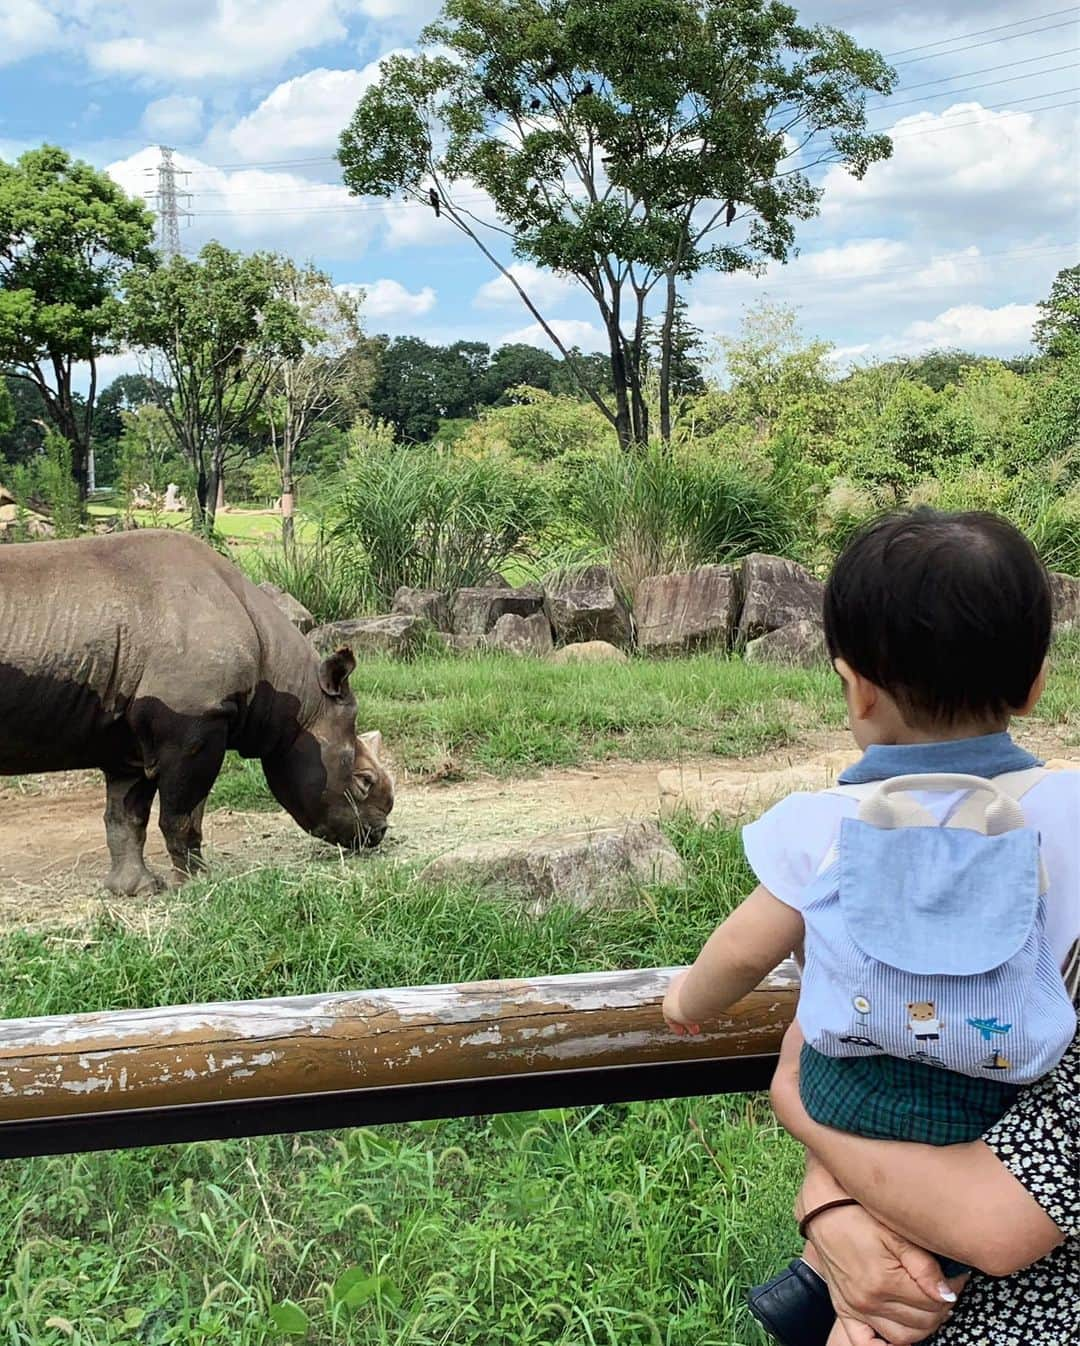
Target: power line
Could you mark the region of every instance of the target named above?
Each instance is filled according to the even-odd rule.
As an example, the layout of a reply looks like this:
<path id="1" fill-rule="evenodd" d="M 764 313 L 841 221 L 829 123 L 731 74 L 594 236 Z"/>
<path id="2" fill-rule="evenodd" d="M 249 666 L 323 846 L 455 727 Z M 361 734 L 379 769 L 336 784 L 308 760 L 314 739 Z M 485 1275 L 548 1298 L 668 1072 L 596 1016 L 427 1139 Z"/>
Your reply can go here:
<path id="1" fill-rule="evenodd" d="M 889 59 L 896 56 L 924 50 L 932 47 L 946 45 L 952 42 L 966 40 L 970 38 L 1003 31 L 1026 23 L 1039 22 L 1044 19 L 1059 17 L 1064 14 L 1080 12 L 1080 5 L 1074 5 L 1059 10 L 1031 16 L 1000 25 L 953 36 L 953 37 L 890 52 L 883 54 Z M 1026 34 L 1012 34 L 1012 36 L 1018 37 Z M 1007 38 L 998 40 L 1010 40 Z"/>
<path id="2" fill-rule="evenodd" d="M 950 56 L 1001 42 L 1034 35 L 1067 27 L 1074 27 L 1078 20 L 1072 19 L 1063 22 L 1029 30 L 1022 33 L 1012 34 L 1005 38 L 995 38 L 961 47 L 935 53 L 925 56 L 918 56 L 910 57 L 903 61 L 893 62 L 894 67 L 935 59 L 942 56 Z"/>
<path id="3" fill-rule="evenodd" d="M 901 267 L 888 268 L 867 272 L 844 272 L 843 280 L 870 280 L 882 276 L 906 274 L 924 271 L 940 263 L 963 265 L 976 265 L 988 260 L 1048 256 L 1075 251 L 1075 245 L 1071 242 L 1037 248 L 1014 249 L 995 252 L 981 253 L 977 256 L 945 255 L 933 256 L 925 261 Z M 823 275 L 796 279 L 785 283 L 785 288 L 799 288 L 816 285 L 835 284 L 839 277 L 835 275 Z M 760 279 L 766 282 L 770 277 L 767 271 Z"/>
<path id="4" fill-rule="evenodd" d="M 893 140 L 912 138 L 918 135 L 933 134 L 972 126 L 985 125 L 987 124 L 976 119 L 968 122 L 949 123 L 943 126 L 933 127 L 892 136 Z M 994 121 L 993 125 L 1011 117 L 1029 116 L 1033 113 L 1080 105 L 1080 100 L 1072 100 L 1013 113 L 1004 113 Z M 1032 100 L 1012 100 L 996 106 L 983 108 L 984 112 L 1013 106 L 1017 102 Z M 1060 90 L 1033 97 L 1049 97 L 1061 93 L 1080 92 L 1080 87 L 1066 90 Z"/>
<path id="5" fill-rule="evenodd" d="M 1023 65 L 1036 63 L 1056 56 L 1077 52 L 1080 48 L 1076 46 L 1017 61 L 1012 61 L 976 70 L 963 72 L 914 85 L 905 86 L 903 92 L 907 93 L 960 79 L 971 77 Z"/>
<path id="6" fill-rule="evenodd" d="M 1077 68 L 1076 63 L 1072 62 L 1055 67 L 1010 77 L 953 90 L 947 90 L 917 98 L 873 106 L 869 111 L 883 111 L 960 95 L 998 86 L 1004 84 L 1033 78 L 1039 76 L 1068 70 L 1073 71 Z M 1026 101 L 1017 99 L 1012 102 Z M 1050 95 L 1035 95 L 1035 97 Z"/>

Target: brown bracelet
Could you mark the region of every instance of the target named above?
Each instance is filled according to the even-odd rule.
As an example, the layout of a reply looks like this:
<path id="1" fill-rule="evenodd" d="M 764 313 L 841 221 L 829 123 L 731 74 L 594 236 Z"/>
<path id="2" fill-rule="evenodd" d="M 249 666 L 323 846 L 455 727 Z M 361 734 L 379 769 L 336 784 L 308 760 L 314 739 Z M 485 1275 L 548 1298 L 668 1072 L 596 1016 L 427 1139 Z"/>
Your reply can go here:
<path id="1" fill-rule="evenodd" d="M 857 1206 L 861 1203 L 849 1197 L 827 1202 L 813 1209 L 805 1215 L 799 1223 L 798 1230 L 800 1237 L 805 1240 L 808 1236 L 808 1229 L 813 1220 L 827 1211 L 844 1207 Z"/>

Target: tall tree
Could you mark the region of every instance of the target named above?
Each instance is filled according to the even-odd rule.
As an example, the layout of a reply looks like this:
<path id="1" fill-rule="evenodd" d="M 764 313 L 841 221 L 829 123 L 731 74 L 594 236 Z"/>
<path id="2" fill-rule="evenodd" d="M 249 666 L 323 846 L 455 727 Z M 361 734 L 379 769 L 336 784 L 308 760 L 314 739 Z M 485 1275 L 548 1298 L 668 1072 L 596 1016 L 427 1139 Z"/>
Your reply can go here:
<path id="1" fill-rule="evenodd" d="M 117 348 L 120 322 L 119 286 L 132 264 L 150 265 L 154 221 L 143 203 L 130 199 L 108 176 L 48 144 L 21 156 L 15 164 L 0 162 L 0 371 L 34 386 L 42 400 L 48 419 L 72 446 L 72 470 L 81 497 L 85 499 L 91 472 L 94 409 L 99 356 Z M 89 367 L 89 393 L 81 400 L 73 388 L 75 367 L 84 364 Z"/>
<path id="2" fill-rule="evenodd" d="M 392 424 L 399 440 L 409 443 L 427 442 L 435 433 L 441 420 L 472 415 L 480 403 L 489 360 L 489 349 L 485 343 L 457 342 L 450 346 L 436 346 L 416 337 L 400 337 L 388 341 L 383 348 L 378 371 L 371 393 L 372 416 Z"/>
<path id="3" fill-rule="evenodd" d="M 226 462 L 235 442 L 262 404 L 282 359 L 297 359 L 303 352 L 306 329 L 296 306 L 281 295 L 281 261 L 268 254 L 243 255 L 211 242 L 193 260 L 179 255 L 159 268 L 137 268 L 126 277 L 126 333 L 155 389 L 156 400 L 170 420 L 177 441 L 191 467 L 195 482 L 194 519 L 199 528 L 212 530 Z"/>
<path id="4" fill-rule="evenodd" d="M 509 343 L 501 346 L 495 351 L 482 381 L 481 400 L 488 405 L 501 403 L 509 389 L 524 386 L 550 391 L 557 377 L 559 363 L 550 353 L 526 343 Z"/>
<path id="5" fill-rule="evenodd" d="M 646 322 L 652 306 L 660 310 L 662 350 L 669 351 L 679 286 L 704 270 L 737 271 L 789 256 L 797 222 L 815 215 L 822 192 L 809 175 L 819 165 L 839 162 L 857 176 L 891 152 L 890 139 L 866 131 L 865 94 L 890 92 L 894 76 L 882 57 L 835 28 L 800 26 L 793 7 L 771 0 L 447 0 L 442 19 L 422 34 L 420 54 L 388 57 L 343 134 L 338 155 L 353 193 L 389 197 L 402 192 L 472 240 L 511 284 L 564 358 L 573 357 L 520 276 L 498 252 L 508 239 L 513 254 L 579 282 L 598 309 L 607 337 L 613 397 L 605 397 L 577 364 L 583 386 L 627 447 L 650 436 L 644 378 Z M 497 221 L 475 206 L 477 188 L 489 195 Z M 660 377 L 666 398 L 672 372 L 665 358 Z"/>
<path id="6" fill-rule="evenodd" d="M 647 324 L 646 347 L 649 364 L 659 375 L 661 434 L 664 440 L 670 439 L 672 422 L 672 399 L 684 399 L 704 392 L 706 385 L 701 363 L 705 335 L 687 317 L 687 304 L 683 296 L 676 296 L 673 316 L 666 335 L 652 323 Z"/>
<path id="7" fill-rule="evenodd" d="M 264 412 L 270 432 L 271 451 L 281 476 L 282 543 L 287 547 L 294 541 L 294 473 L 297 448 L 316 425 L 348 403 L 358 404 L 367 375 L 367 352 L 362 339 L 359 314 L 362 298 L 335 290 L 329 276 L 311 266 L 300 267 L 284 257 L 277 262 L 276 294 L 297 311 L 305 329 L 300 350 L 286 352 L 278 363 L 270 382 Z"/>
<path id="8" fill-rule="evenodd" d="M 26 381 L 0 376 L 0 385 L 4 388 L 12 413 L 11 423 L 6 431 L 0 431 L 0 459 L 11 465 L 23 464 L 42 452 L 47 425 L 47 413 L 43 399 L 34 385 Z"/>
<path id="9" fill-rule="evenodd" d="M 1060 359 L 1080 354 L 1080 265 L 1060 270 L 1052 285 L 1049 296 L 1039 304 L 1040 314 L 1034 329 L 1034 341 L 1039 350 L 1050 357 Z"/>

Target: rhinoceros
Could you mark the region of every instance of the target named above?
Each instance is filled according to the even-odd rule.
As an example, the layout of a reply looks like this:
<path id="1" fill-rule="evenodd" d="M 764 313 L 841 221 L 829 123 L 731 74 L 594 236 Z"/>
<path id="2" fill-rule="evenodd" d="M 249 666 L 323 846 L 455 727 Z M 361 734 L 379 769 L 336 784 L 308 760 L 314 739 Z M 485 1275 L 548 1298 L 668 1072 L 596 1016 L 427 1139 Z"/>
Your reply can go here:
<path id="1" fill-rule="evenodd" d="M 106 783 L 105 828 L 112 864 L 105 886 L 114 892 L 135 895 L 160 886 L 142 858 L 152 799 L 159 795 L 161 824 L 177 885 L 201 867 L 203 806 L 230 747 L 246 758 L 259 758 L 272 794 L 307 833 L 350 849 L 380 843 L 393 805 L 393 782 L 378 760 L 378 735 L 356 736 L 356 700 L 348 682 L 356 662 L 347 648 L 322 659 L 270 598 L 208 545 L 188 535 L 162 529 L 64 541 L 11 544 L 0 546 L 0 775 L 92 768 L 103 770 Z"/>

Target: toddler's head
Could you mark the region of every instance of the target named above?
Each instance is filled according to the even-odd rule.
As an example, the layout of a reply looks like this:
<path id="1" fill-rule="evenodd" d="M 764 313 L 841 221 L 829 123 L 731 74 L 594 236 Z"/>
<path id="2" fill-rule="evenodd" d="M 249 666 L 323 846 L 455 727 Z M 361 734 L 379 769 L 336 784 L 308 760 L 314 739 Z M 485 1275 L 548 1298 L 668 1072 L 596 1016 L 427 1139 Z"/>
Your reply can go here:
<path id="1" fill-rule="evenodd" d="M 1006 727 L 1012 715 L 1028 713 L 1041 694 L 1052 623 L 1051 595 L 1046 571 L 1029 541 L 1010 522 L 989 513 L 944 513 L 921 509 L 877 520 L 857 534 L 842 553 L 827 584 L 824 607 L 825 634 L 830 654 L 845 684 L 853 732 L 859 744 L 928 740 L 994 732 Z"/>

